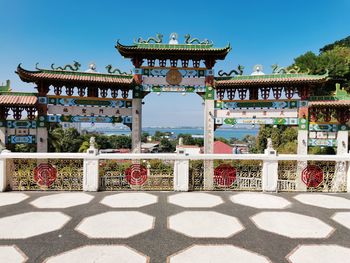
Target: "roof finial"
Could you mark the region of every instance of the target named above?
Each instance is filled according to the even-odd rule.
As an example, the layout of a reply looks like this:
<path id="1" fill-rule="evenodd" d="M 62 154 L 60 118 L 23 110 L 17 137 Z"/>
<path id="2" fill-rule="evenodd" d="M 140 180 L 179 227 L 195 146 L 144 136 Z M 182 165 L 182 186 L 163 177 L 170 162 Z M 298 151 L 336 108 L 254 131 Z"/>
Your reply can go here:
<path id="1" fill-rule="evenodd" d="M 173 44 L 175 45 L 179 44 L 178 39 L 178 34 L 174 32 L 175 33 L 171 33 L 169 39 L 169 44 Z"/>

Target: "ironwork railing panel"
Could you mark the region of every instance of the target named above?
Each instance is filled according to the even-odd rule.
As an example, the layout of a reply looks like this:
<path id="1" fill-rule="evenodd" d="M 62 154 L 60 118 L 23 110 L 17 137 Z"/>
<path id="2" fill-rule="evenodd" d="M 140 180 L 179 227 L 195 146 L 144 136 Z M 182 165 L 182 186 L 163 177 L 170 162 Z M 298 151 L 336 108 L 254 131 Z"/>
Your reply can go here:
<path id="1" fill-rule="evenodd" d="M 221 191 L 224 190 L 238 190 L 261 191 L 262 189 L 261 176 L 262 178 L 262 162 L 257 160 L 213 160 L 213 165 L 214 167 L 212 177 L 213 175 L 213 189 Z M 189 177 L 189 190 L 194 191 L 203 190 L 204 186 L 204 161 L 200 160 L 190 160 Z"/>
<path id="2" fill-rule="evenodd" d="M 100 186 L 100 190 L 124 190 L 174 190 L 174 160 L 155 160 L 149 159 L 147 160 L 100 160 L 99 166 Z"/>
<path id="3" fill-rule="evenodd" d="M 296 189 L 296 185 L 297 167 L 297 161 L 279 161 L 278 164 L 278 173 L 277 190 L 280 191 L 295 191 Z"/>
<path id="4" fill-rule="evenodd" d="M 83 189 L 83 159 L 7 159 L 7 170 L 10 180 L 10 190 L 66 190 L 70 191 L 81 190 Z"/>

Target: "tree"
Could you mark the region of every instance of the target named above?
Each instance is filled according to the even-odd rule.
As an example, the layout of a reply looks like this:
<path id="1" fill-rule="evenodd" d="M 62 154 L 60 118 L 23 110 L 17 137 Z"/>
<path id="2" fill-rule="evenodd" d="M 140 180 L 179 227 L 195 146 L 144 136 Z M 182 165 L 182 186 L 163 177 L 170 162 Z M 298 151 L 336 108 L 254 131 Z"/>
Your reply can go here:
<path id="1" fill-rule="evenodd" d="M 142 132 L 141 137 L 141 141 L 144 143 L 146 143 L 148 139 L 148 137 L 151 135 L 147 132 Z"/>
<path id="2" fill-rule="evenodd" d="M 282 126 L 273 127 L 268 125 L 261 125 L 256 141 L 256 147 L 251 151 L 258 153 L 263 153 L 267 146 L 267 138 L 272 138 L 273 147 L 280 153 L 296 153 L 297 149 L 297 133 L 296 128 L 292 127 Z"/>
<path id="3" fill-rule="evenodd" d="M 297 66 L 301 69 L 301 72 L 306 72 L 310 69 L 310 74 L 323 74 L 328 71 L 328 73 L 331 78 L 332 79 L 325 84 L 322 88 L 316 90 L 316 95 L 329 95 L 334 89 L 335 83 L 338 82 L 342 84 L 345 88 L 350 89 L 350 46 L 349 42 L 350 40 L 350 36 L 348 38 L 338 41 L 332 44 L 326 46 L 320 49 L 320 53 L 321 54 L 317 55 L 310 51 L 294 59 L 294 64 L 290 67 Z"/>
<path id="4" fill-rule="evenodd" d="M 117 136 L 118 135 L 113 135 L 108 139 L 110 140 L 111 148 L 118 149 L 131 149 L 132 145 L 132 141 L 130 136 L 121 135 Z"/>
<path id="5" fill-rule="evenodd" d="M 13 148 L 11 148 L 12 151 L 17 152 L 36 152 L 36 145 L 34 144 L 15 144 Z"/>
<path id="6" fill-rule="evenodd" d="M 159 131 L 155 131 L 155 134 L 153 136 L 153 140 L 156 141 L 160 141 L 165 135 L 166 137 L 166 133 L 164 132 Z"/>
<path id="7" fill-rule="evenodd" d="M 316 146 L 314 147 L 310 147 L 309 150 L 309 154 L 314 154 L 318 155 L 316 154 L 325 155 L 335 155 L 336 153 L 334 148 L 332 147 L 324 147 Z"/>
<path id="8" fill-rule="evenodd" d="M 90 144 L 88 141 L 84 141 L 81 145 L 78 151 L 81 152 L 87 152 L 88 148 L 89 150 Z"/>
<path id="9" fill-rule="evenodd" d="M 69 128 L 64 130 L 60 127 L 56 128 L 49 132 L 49 149 L 50 151 L 61 152 L 78 152 L 79 149 L 83 141 L 83 139 L 75 128 Z"/>
<path id="10" fill-rule="evenodd" d="M 174 152 L 176 148 L 175 145 L 170 142 L 169 139 L 165 138 L 162 138 L 160 141 L 160 150 L 161 152 L 172 153 Z"/>
<path id="11" fill-rule="evenodd" d="M 337 46 L 344 47 L 350 47 L 350 36 L 349 36 L 345 38 L 334 42 L 335 43 L 325 45 L 324 47 L 320 49 L 320 53 L 322 53 L 333 49 Z"/>

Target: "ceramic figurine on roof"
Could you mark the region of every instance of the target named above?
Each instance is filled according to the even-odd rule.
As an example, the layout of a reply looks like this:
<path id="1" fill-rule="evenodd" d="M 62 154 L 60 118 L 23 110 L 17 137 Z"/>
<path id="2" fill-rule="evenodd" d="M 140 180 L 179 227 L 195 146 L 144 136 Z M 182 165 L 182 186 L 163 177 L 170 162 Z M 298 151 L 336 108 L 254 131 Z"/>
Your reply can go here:
<path id="1" fill-rule="evenodd" d="M 175 45 L 179 44 L 178 39 L 178 34 L 176 33 L 172 33 L 170 36 L 169 40 L 169 44 Z"/>
<path id="2" fill-rule="evenodd" d="M 94 63 L 90 63 L 89 65 L 89 69 L 84 72 L 93 73 L 97 73 L 96 68 L 96 64 Z"/>
<path id="3" fill-rule="evenodd" d="M 263 70 L 263 66 L 259 64 L 255 65 L 253 68 L 253 73 L 252 71 L 251 75 L 265 75 L 262 70 Z"/>

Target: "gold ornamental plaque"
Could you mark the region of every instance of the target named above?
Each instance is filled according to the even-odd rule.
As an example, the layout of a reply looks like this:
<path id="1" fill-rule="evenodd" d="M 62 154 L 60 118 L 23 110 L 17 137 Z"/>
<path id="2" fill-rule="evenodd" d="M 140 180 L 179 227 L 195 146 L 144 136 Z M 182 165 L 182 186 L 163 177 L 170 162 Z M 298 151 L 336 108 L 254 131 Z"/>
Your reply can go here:
<path id="1" fill-rule="evenodd" d="M 166 80 L 168 84 L 173 85 L 178 85 L 180 84 L 182 80 L 182 76 L 180 72 L 179 71 L 175 69 L 171 69 L 171 71 L 170 69 L 166 75 Z"/>

